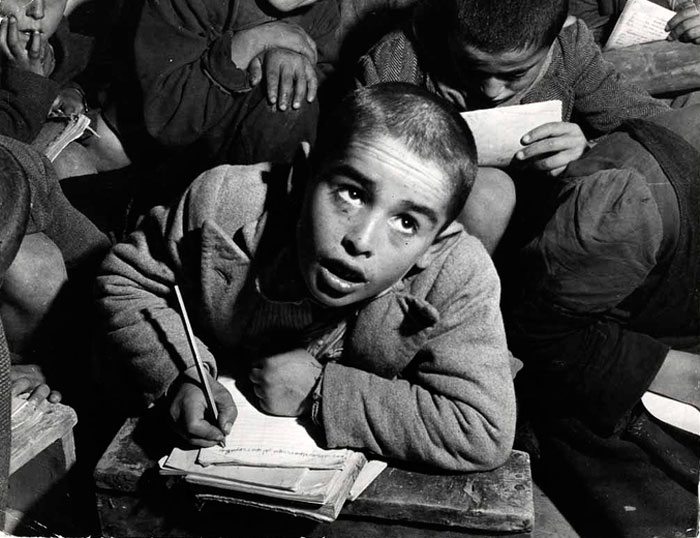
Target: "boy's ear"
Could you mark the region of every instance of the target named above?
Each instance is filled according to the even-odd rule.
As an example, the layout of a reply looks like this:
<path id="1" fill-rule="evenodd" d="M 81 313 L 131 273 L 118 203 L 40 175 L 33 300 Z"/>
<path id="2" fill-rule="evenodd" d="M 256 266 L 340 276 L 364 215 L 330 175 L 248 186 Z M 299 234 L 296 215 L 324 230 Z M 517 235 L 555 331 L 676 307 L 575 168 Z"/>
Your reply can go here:
<path id="1" fill-rule="evenodd" d="M 456 221 L 455 220 L 437 235 L 433 242 L 415 264 L 415 266 L 421 269 L 426 269 L 446 248 L 452 244 L 457 235 L 464 230 L 463 226 Z"/>

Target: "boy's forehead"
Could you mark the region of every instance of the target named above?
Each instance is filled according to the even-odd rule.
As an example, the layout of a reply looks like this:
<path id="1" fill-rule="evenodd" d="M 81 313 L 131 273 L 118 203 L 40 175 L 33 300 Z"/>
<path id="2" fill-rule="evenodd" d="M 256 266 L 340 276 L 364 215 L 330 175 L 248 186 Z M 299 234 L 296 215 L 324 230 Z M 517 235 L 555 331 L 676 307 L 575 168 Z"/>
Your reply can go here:
<path id="1" fill-rule="evenodd" d="M 459 55 L 460 62 L 465 62 L 470 68 L 484 72 L 497 73 L 522 72 L 534 67 L 542 62 L 546 57 L 550 47 L 543 47 L 533 46 L 526 48 L 512 51 L 490 52 L 481 50 L 476 47 L 468 45 L 460 46 Z"/>

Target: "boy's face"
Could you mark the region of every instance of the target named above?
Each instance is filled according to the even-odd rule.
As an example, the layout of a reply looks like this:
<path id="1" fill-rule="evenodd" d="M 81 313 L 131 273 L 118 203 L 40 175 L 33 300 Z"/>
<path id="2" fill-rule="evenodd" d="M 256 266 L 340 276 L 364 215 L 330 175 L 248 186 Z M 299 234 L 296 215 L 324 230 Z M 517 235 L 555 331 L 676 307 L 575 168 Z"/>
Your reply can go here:
<path id="1" fill-rule="evenodd" d="M 547 47 L 542 48 L 534 47 L 520 50 L 497 53 L 485 52 L 471 46 L 458 47 L 450 45 L 454 73 L 458 83 L 467 90 L 469 98 L 474 98 L 481 108 L 489 108 L 503 104 L 530 87 L 538 76 L 546 60 L 549 51 Z"/>
<path id="2" fill-rule="evenodd" d="M 19 31 L 21 42 L 28 43 L 33 32 L 37 31 L 43 34 L 46 39 L 52 36 L 55 32 L 62 18 L 65 8 L 67 0 L 0 0 L 0 16 L 4 17 L 8 17 L 12 15 L 17 19 L 17 27 Z"/>
<path id="3" fill-rule="evenodd" d="M 352 142 L 340 159 L 325 164 L 308 187 L 298 229 L 299 264 L 307 287 L 316 300 L 328 306 L 338 307 L 352 304 L 378 295 L 398 281 L 414 266 L 425 267 L 440 250 L 439 232 L 446 222 L 446 213 L 452 190 L 449 180 L 438 165 L 420 158 L 405 148 L 404 144 L 389 136 Z"/>

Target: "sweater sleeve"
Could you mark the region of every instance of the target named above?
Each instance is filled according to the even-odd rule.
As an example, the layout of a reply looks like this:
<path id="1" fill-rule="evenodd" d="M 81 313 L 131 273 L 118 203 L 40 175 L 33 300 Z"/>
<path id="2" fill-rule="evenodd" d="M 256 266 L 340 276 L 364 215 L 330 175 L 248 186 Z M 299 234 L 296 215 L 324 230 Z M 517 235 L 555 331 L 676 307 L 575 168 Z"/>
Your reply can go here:
<path id="1" fill-rule="evenodd" d="M 48 78 L 9 66 L 4 66 L 1 73 L 2 80 L 0 86 L 0 134 L 11 137 L 26 143 L 31 143 L 36 137 L 45 121 L 53 102 L 59 91 L 59 84 Z"/>
<path id="2" fill-rule="evenodd" d="M 560 196 L 560 205 L 540 236 L 524 250 L 519 268 L 523 281 L 523 296 L 515 303 L 509 323 L 509 341 L 525 364 L 525 370 L 537 381 L 533 396 L 549 410 L 577 416 L 602 433 L 607 434 L 622 426 L 629 411 L 636 405 L 658 371 L 668 351 L 668 347 L 651 336 L 634 330 L 629 320 L 634 313 L 623 310 L 622 301 L 642 286 L 656 265 L 662 237 L 662 225 L 656 204 L 644 179 L 633 171 L 613 169 L 582 178 Z"/>
<path id="3" fill-rule="evenodd" d="M 646 118 L 668 110 L 668 105 L 650 96 L 646 91 L 627 81 L 623 75 L 617 72 L 613 64 L 605 60 L 590 31 L 581 20 L 564 29 L 565 35 L 561 41 L 565 64 L 571 65 L 574 72 L 572 83 L 575 98 L 574 107 L 577 119 L 585 124 L 595 136 L 612 131 L 627 119 Z"/>
<path id="4" fill-rule="evenodd" d="M 443 267 L 428 298 L 439 313 L 439 320 L 419 346 L 411 363 L 397 378 L 387 378 L 347 364 L 327 364 L 322 383 L 322 420 L 329 446 L 363 448 L 384 456 L 421 463 L 452 471 L 473 471 L 493 468 L 504 462 L 512 447 L 515 422 L 515 400 L 504 332 L 499 306 L 499 280 L 485 252 L 479 251 L 475 256 L 458 260 L 454 257 Z M 376 341 L 375 352 L 380 354 L 382 347 L 392 343 Z M 393 330 L 388 319 L 379 324 L 387 331 Z"/>
<path id="5" fill-rule="evenodd" d="M 235 105 L 238 97 L 235 93 L 249 89 L 247 74 L 231 61 L 231 33 L 223 30 L 229 2 L 202 2 L 194 0 L 148 0 L 144 7 L 135 37 L 135 59 L 137 74 L 142 87 L 145 122 L 149 133 L 165 145 L 181 146 L 191 144 L 220 120 L 222 115 Z"/>
<path id="6" fill-rule="evenodd" d="M 103 263 L 96 282 L 97 303 L 100 314 L 100 349 L 105 366 L 114 369 L 116 363 L 124 368 L 129 389 L 135 392 L 143 403 L 151 403 L 163 394 L 180 372 L 194 364 L 173 290 L 174 283 L 179 283 L 196 335 L 199 331 L 196 322 L 198 287 L 196 278 L 199 258 L 199 230 L 196 217 L 187 209 L 190 197 L 186 196 L 171 210 L 161 207 L 154 208 L 139 227 L 125 242 L 116 245 Z M 196 342 L 202 358 L 215 375 L 217 369 L 214 357 L 203 342 L 197 337 Z"/>

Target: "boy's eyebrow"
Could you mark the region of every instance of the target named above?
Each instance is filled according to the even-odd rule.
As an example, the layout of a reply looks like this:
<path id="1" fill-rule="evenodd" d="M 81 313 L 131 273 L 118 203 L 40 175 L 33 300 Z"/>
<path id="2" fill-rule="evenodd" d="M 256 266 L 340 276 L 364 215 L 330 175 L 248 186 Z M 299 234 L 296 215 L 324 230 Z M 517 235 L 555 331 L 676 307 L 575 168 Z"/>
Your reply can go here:
<path id="1" fill-rule="evenodd" d="M 366 176 L 351 166 L 341 163 L 333 168 L 333 172 L 347 177 L 352 180 L 360 184 L 366 190 L 371 193 L 375 192 L 376 188 L 376 181 Z M 424 215 L 434 226 L 439 222 L 439 218 L 436 212 L 432 209 L 426 206 L 421 205 L 411 201 L 405 201 L 401 204 L 405 210 L 416 212 Z"/>

